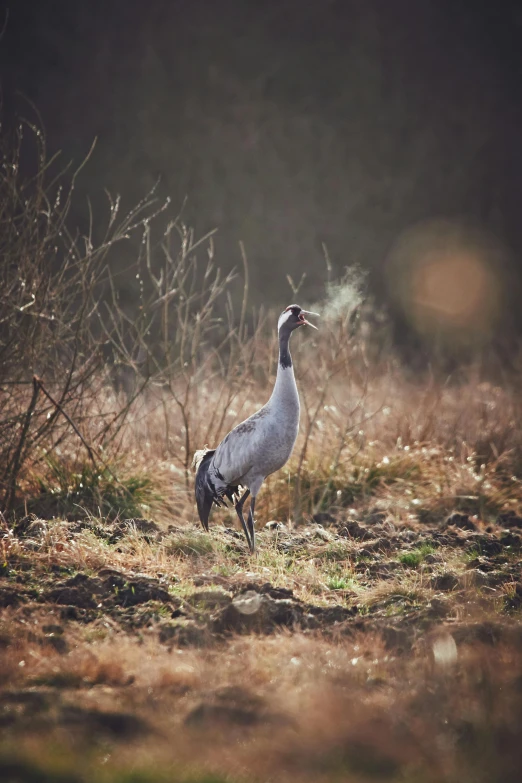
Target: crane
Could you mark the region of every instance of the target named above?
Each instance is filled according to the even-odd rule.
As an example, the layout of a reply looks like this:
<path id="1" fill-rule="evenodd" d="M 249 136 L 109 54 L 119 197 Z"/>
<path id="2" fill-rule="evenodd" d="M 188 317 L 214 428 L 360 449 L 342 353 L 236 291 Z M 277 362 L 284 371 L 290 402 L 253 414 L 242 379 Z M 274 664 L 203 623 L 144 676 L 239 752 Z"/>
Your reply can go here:
<path id="1" fill-rule="evenodd" d="M 298 433 L 300 408 L 299 399 L 289 347 L 290 336 L 295 329 L 306 325 L 316 329 L 304 316 L 318 316 L 294 304 L 287 307 L 278 318 L 279 358 L 275 384 L 270 399 L 263 407 L 229 432 L 215 449 L 202 449 L 195 452 L 193 464 L 196 469 L 195 494 L 199 517 L 203 527 L 208 533 L 208 520 L 212 505 L 226 506 L 225 497 L 234 505 L 251 553 L 255 552 L 254 514 L 256 497 L 266 477 L 283 467 L 291 455 Z M 248 518 L 246 522 L 243 513 L 243 505 L 251 494 Z"/>

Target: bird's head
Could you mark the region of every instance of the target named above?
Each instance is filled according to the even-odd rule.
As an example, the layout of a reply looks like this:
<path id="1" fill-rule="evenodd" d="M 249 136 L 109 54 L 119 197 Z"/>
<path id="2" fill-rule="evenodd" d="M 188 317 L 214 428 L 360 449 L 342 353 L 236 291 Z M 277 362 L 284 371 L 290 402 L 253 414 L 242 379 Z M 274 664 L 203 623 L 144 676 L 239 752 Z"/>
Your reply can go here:
<path id="1" fill-rule="evenodd" d="M 310 315 L 315 316 L 319 316 L 319 314 L 304 310 L 299 306 L 294 304 L 287 307 L 281 314 L 278 321 L 278 331 L 284 329 L 290 332 L 299 327 L 304 326 L 309 326 L 315 329 L 318 329 L 307 320 L 305 316 Z"/>

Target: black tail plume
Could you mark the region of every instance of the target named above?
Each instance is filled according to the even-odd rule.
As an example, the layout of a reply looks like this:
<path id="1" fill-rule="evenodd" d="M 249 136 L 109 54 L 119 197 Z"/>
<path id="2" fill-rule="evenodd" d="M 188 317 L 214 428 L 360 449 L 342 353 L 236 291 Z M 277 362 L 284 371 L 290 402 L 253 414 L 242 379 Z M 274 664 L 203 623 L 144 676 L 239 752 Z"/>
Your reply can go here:
<path id="1" fill-rule="evenodd" d="M 216 450 L 207 450 L 198 466 L 195 481 L 195 494 L 199 518 L 204 529 L 208 532 L 208 521 L 213 502 L 216 501 L 215 492 L 208 480 L 208 471 L 211 460 Z"/>

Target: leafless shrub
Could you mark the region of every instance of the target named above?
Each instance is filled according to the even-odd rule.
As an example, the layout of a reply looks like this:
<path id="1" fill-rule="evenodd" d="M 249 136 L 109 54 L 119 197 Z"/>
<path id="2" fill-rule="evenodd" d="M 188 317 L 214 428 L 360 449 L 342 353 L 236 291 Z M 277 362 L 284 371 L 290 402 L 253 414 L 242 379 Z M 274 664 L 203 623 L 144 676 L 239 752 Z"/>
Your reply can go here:
<path id="1" fill-rule="evenodd" d="M 2 136 L 3 156 L 0 174 L 0 250 L 3 260 L 0 270 L 0 388 L 2 415 L 0 421 L 0 502 L 6 515 L 15 507 L 17 487 L 25 464 L 41 464 L 58 451 L 73 464 L 91 461 L 94 473 L 108 472 L 116 483 L 118 479 L 109 463 L 124 448 L 124 422 L 148 385 L 156 389 L 165 411 L 166 443 L 170 443 L 168 405 L 172 398 L 182 418 L 183 452 L 181 463 L 187 484 L 192 443 L 193 393 L 201 379 L 211 384 L 216 374 L 231 379 L 253 358 L 247 354 L 244 322 L 235 330 L 231 300 L 226 298 L 233 274 L 223 277 L 214 263 L 211 234 L 198 241 L 179 220 L 169 221 L 160 243 L 152 244 L 152 235 L 160 214 L 167 212 L 168 203 L 158 204 L 152 192 L 127 214 L 121 217 L 119 199 L 109 199 L 108 220 L 101 239 L 96 240 L 92 220 L 86 234 L 70 232 L 69 216 L 78 169 L 72 176 L 57 168 L 58 160 L 47 156 L 45 138 L 39 128 L 21 122 L 13 139 Z M 139 305 L 121 303 L 119 287 L 111 265 L 112 254 L 135 237 L 139 250 L 126 272 L 142 282 Z M 222 419 L 235 396 L 231 382 L 218 399 Z M 28 150 L 37 152 L 37 164 L 34 176 L 24 174 Z M 196 255 L 207 244 L 207 262 L 201 270 Z M 222 300 L 223 318 L 216 315 L 217 300 Z M 119 394 L 115 376 L 125 388 Z"/>

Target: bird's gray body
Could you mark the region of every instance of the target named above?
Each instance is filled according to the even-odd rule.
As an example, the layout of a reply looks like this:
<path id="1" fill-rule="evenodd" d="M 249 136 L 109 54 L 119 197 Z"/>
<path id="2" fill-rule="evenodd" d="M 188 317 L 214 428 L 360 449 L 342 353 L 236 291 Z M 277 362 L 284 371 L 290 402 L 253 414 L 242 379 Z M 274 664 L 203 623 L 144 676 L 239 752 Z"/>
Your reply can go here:
<path id="1" fill-rule="evenodd" d="M 298 434 L 300 405 L 289 348 L 290 335 L 295 328 L 304 325 L 312 326 L 304 317 L 307 313 L 296 305 L 292 305 L 281 314 L 278 324 L 279 342 L 279 359 L 275 386 L 270 399 L 262 408 L 229 432 L 214 451 L 205 449 L 195 453 L 194 461 L 196 471 L 195 492 L 199 516 L 203 527 L 208 531 L 208 518 L 213 504 L 225 505 L 224 498 L 228 498 L 235 506 L 251 551 L 255 549 L 254 524 L 253 515 L 257 493 L 266 477 L 283 467 L 290 457 Z M 249 493 L 252 497 L 247 526 L 242 513 L 243 504 Z M 241 486 L 246 492 L 239 498 Z"/>
<path id="2" fill-rule="evenodd" d="M 276 382 L 271 398 L 262 408 L 237 426 L 227 435 L 217 448 L 209 469 L 209 475 L 219 493 L 226 486 L 242 486 L 248 488 L 254 496 L 266 477 L 283 467 L 290 457 L 297 437 L 299 426 L 299 399 L 292 365 L 284 369 L 279 363 Z"/>

